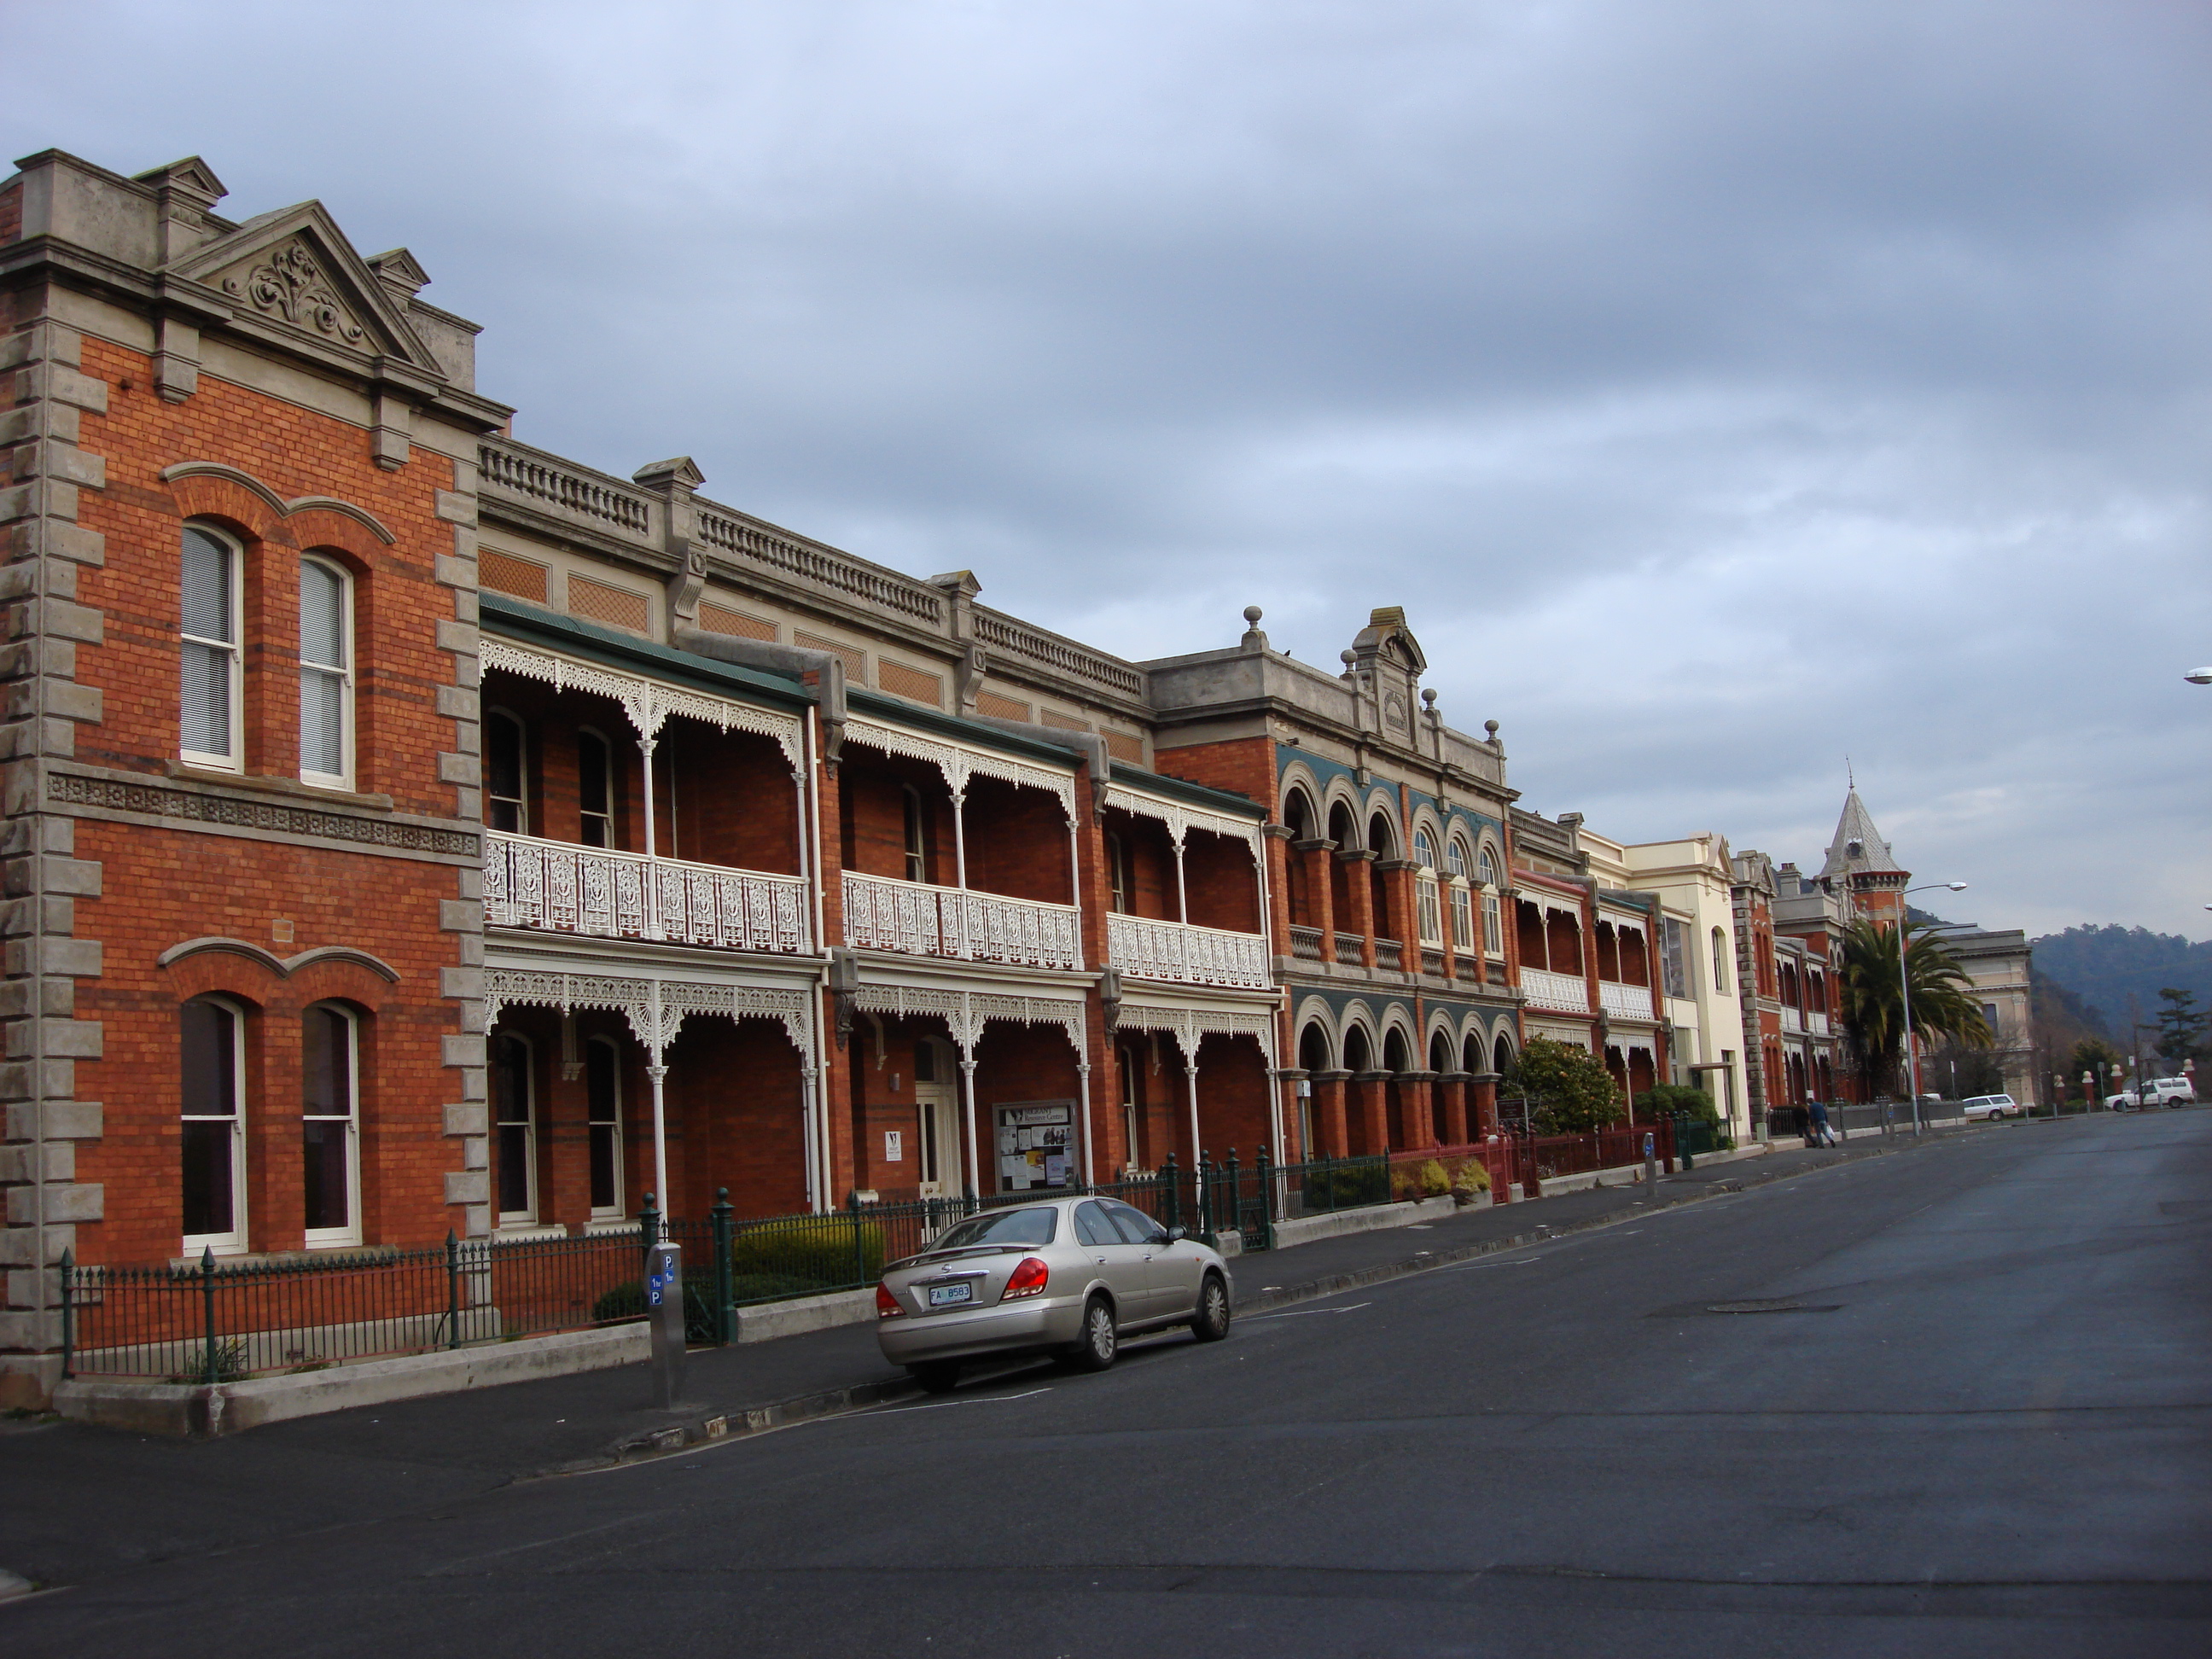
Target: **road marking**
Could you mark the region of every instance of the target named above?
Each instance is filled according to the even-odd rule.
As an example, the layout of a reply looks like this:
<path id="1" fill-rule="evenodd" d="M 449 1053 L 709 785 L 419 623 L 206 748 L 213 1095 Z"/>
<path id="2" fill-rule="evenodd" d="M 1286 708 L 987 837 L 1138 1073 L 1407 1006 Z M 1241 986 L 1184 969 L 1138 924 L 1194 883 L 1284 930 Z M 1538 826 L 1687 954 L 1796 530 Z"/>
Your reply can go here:
<path id="1" fill-rule="evenodd" d="M 1505 1261 L 1477 1261 L 1444 1268 L 1441 1271 L 1454 1272 L 1532 1265 L 1547 1258 L 1544 1255 Z"/>
<path id="2" fill-rule="evenodd" d="M 1008 1403 L 1037 1396 L 1052 1391 L 1048 1386 L 1012 1395 L 995 1396 L 980 1395 L 963 1400 L 945 1401 L 918 1405 L 885 1408 L 869 1414 L 880 1415 L 989 1403 Z"/>
<path id="3" fill-rule="evenodd" d="M 1341 1315 L 1372 1305 L 1371 1301 L 1342 1307 L 1305 1310 L 1249 1316 L 1243 1322 L 1257 1322 L 1263 1320 L 1326 1315 Z"/>

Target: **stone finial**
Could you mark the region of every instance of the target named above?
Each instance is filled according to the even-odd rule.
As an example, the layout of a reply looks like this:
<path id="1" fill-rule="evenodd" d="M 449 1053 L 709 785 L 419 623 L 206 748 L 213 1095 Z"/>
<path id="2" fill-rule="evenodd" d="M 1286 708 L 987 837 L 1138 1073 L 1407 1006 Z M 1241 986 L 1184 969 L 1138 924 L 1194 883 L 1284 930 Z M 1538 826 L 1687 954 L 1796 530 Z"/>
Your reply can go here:
<path id="1" fill-rule="evenodd" d="M 1267 637 L 1258 626 L 1263 614 L 1261 608 L 1255 605 L 1244 607 L 1243 615 L 1248 627 L 1240 642 L 1243 648 L 1265 650 L 1268 646 Z"/>
<path id="2" fill-rule="evenodd" d="M 1351 680 L 1356 678 L 1358 657 L 1356 651 L 1347 647 L 1340 653 L 1340 660 L 1344 665 L 1343 679 Z"/>
<path id="3" fill-rule="evenodd" d="M 1500 723 L 1494 719 L 1486 720 L 1484 726 L 1488 740 L 1493 744 L 1498 743 Z"/>
<path id="4" fill-rule="evenodd" d="M 1425 711 L 1431 714 L 1435 714 L 1435 707 L 1438 699 L 1438 692 L 1433 688 L 1424 688 L 1420 693 L 1421 700 L 1425 706 Z"/>
<path id="5" fill-rule="evenodd" d="M 367 261 L 373 272 L 402 309 L 430 280 L 429 276 L 408 249 L 401 246 L 375 256 Z"/>

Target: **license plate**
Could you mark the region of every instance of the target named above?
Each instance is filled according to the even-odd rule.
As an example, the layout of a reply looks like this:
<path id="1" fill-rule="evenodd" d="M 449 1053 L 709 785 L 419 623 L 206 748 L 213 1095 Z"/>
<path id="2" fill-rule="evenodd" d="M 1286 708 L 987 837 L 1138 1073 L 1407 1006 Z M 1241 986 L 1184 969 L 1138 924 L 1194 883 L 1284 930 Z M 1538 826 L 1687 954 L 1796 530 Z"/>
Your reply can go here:
<path id="1" fill-rule="evenodd" d="M 933 1285 L 928 1288 L 928 1304 L 933 1308 L 969 1303 L 973 1298 L 973 1285 L 965 1282 L 948 1285 Z"/>

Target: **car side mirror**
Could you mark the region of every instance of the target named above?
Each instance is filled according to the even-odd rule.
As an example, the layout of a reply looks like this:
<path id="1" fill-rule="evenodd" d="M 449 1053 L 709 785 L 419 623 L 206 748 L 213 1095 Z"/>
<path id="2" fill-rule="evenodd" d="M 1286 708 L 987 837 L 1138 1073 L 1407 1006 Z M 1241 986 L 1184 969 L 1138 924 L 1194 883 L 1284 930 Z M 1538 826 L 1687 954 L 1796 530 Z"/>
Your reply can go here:
<path id="1" fill-rule="evenodd" d="M 1168 1228 L 1161 1237 L 1160 1242 L 1170 1245 L 1181 1241 L 1188 1236 L 1184 1227 L 1178 1225 Z"/>

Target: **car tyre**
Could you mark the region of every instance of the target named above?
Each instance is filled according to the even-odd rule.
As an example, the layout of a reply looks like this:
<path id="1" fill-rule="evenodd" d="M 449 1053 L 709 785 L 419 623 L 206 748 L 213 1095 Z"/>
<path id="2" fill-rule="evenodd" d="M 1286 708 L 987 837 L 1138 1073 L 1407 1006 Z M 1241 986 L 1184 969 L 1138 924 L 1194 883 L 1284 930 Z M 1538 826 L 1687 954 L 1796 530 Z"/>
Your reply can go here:
<path id="1" fill-rule="evenodd" d="M 1220 1341 L 1228 1335 L 1231 1319 L 1231 1310 L 1226 1285 L 1218 1273 L 1208 1273 L 1202 1284 L 1196 1310 L 1190 1322 L 1190 1328 L 1195 1339 L 1201 1342 Z"/>
<path id="2" fill-rule="evenodd" d="M 1111 1304 L 1105 1297 L 1094 1295 L 1085 1306 L 1081 1336 L 1070 1358 L 1076 1370 L 1092 1372 L 1103 1371 L 1114 1364 L 1118 1353 L 1118 1333 Z"/>
<path id="3" fill-rule="evenodd" d="M 910 1375 L 925 1392 L 933 1395 L 940 1395 L 951 1392 L 957 1386 L 961 1369 L 957 1362 L 938 1361 L 917 1364 L 909 1367 Z"/>

